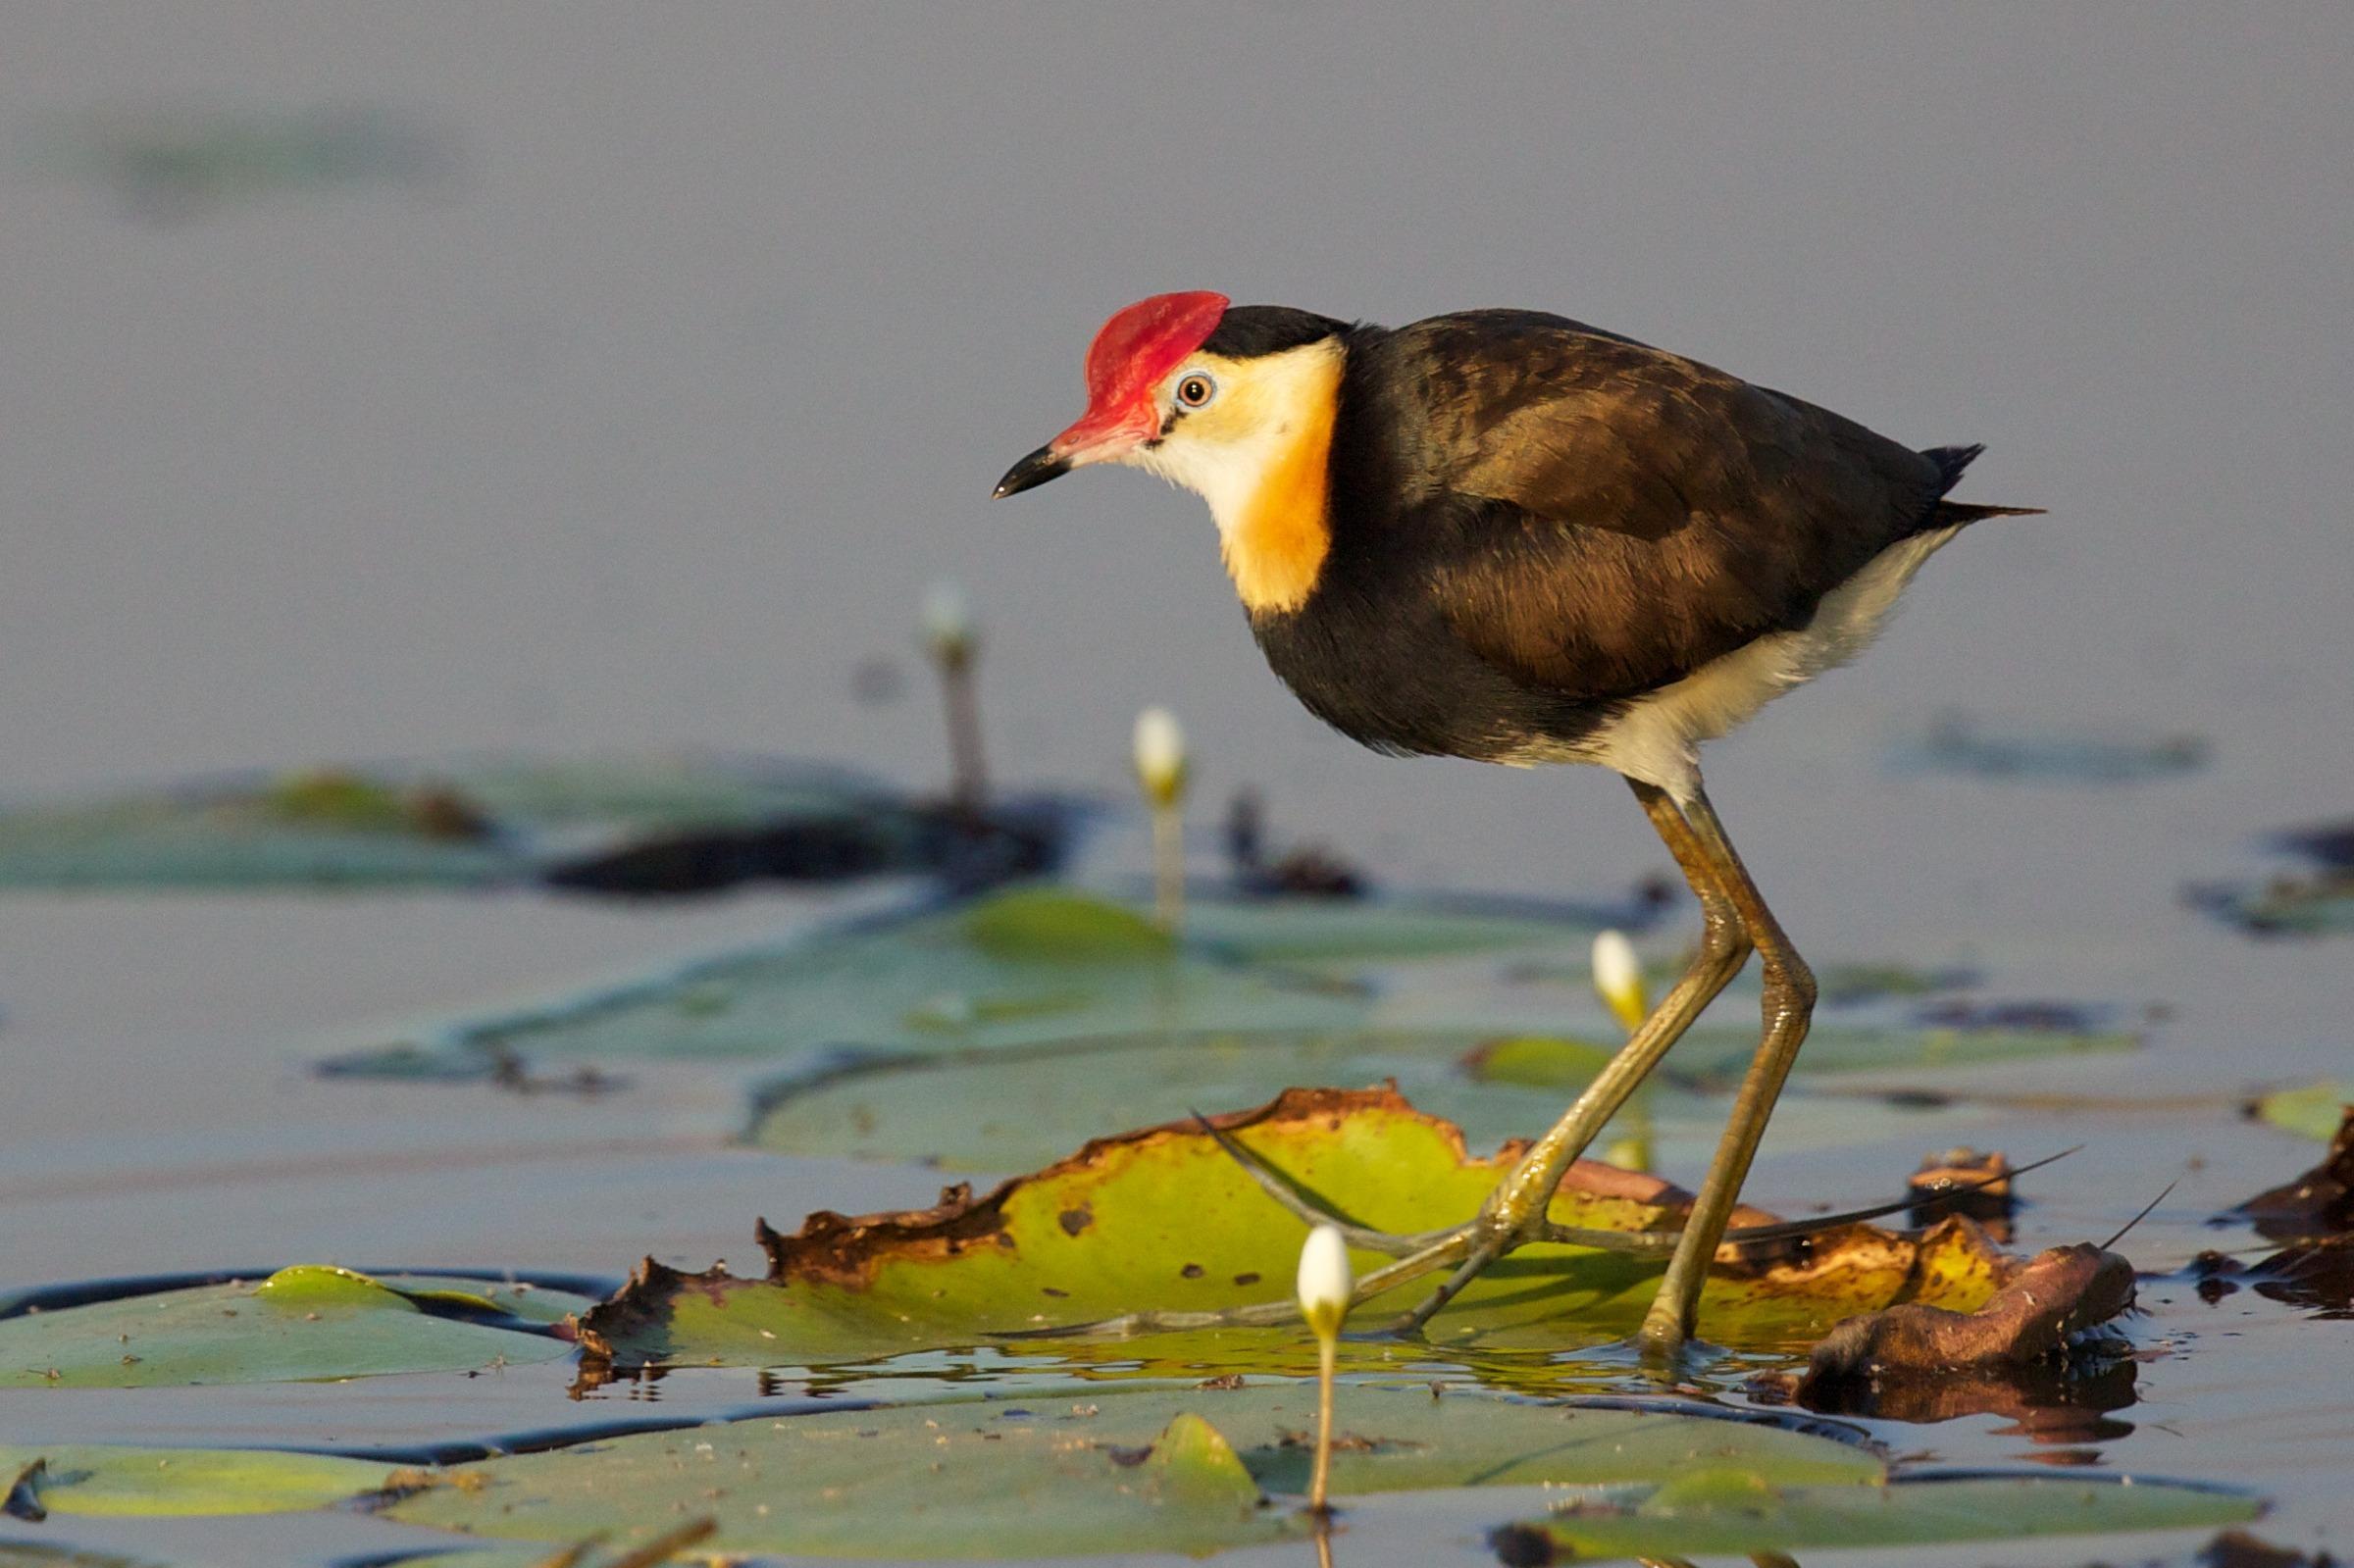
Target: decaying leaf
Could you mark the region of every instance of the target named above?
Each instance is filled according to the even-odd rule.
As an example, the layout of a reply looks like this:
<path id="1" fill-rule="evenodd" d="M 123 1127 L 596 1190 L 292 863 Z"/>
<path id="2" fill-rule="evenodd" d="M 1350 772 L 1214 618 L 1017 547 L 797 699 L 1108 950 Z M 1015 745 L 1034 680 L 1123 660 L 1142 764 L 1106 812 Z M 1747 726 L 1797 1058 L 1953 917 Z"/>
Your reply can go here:
<path id="1" fill-rule="evenodd" d="M 2354 1231 L 2354 1103 L 2341 1108 L 2340 1119 L 2326 1157 L 2318 1164 L 2289 1183 L 2258 1193 L 2231 1212 L 2251 1223 L 2260 1233 L 2275 1239 L 2294 1240 Z"/>
<path id="2" fill-rule="evenodd" d="M 2007 1242 L 2018 1199 L 2012 1183 L 2013 1167 L 2001 1152 L 1982 1153 L 1973 1149 L 1959 1147 L 1926 1158 L 1907 1183 L 1912 1202 L 1907 1216 L 1919 1226 L 1952 1214 L 1965 1214 L 1988 1227 L 1990 1234 Z"/>
<path id="3" fill-rule="evenodd" d="M 2200 1552 L 2196 1560 L 2204 1568 L 2339 1568 L 2338 1559 L 2326 1551 L 2310 1555 L 2292 1548 L 2277 1546 L 2247 1531 L 2235 1528 L 2221 1532 Z"/>
<path id="4" fill-rule="evenodd" d="M 2119 1315 L 2134 1302 L 2134 1273 L 2128 1260 L 2088 1243 L 2046 1250 L 2009 1272 L 2001 1290 L 1973 1310 L 1956 1311 L 1916 1300 L 1842 1321 L 1815 1347 L 1795 1396 L 1810 1408 L 1929 1420 L 1988 1406 L 1981 1402 L 1957 1400 L 1957 1377 L 2000 1388 L 2006 1375 L 2038 1368 L 2065 1353 L 2073 1338 Z"/>
<path id="5" fill-rule="evenodd" d="M 932 1209 L 850 1218 L 821 1211 L 791 1237 L 759 1227 L 770 1267 L 765 1280 L 679 1272 L 649 1258 L 622 1293 L 585 1317 L 580 1337 L 593 1363 L 622 1369 L 672 1363 L 813 1366 L 988 1342 L 996 1336 L 1093 1322 L 1139 1309 L 1205 1309 L 1283 1299 L 1297 1259 L 1303 1222 L 1269 1197 L 1201 1126 L 1188 1121 L 1092 1141 L 1076 1154 L 979 1196 L 956 1186 Z M 1458 1129 L 1383 1090 L 1290 1089 L 1258 1109 L 1215 1118 L 1216 1124 L 1301 1191 L 1370 1228 L 1408 1234 L 1458 1223 L 1474 1213 L 1518 1148 L 1473 1158 Z M 1952 1220 L 1916 1239 L 1861 1225 L 1721 1257 L 1701 1307 L 1705 1332 L 1717 1342 L 1798 1348 L 1844 1316 L 1911 1299 L 1970 1309 L 1993 1295 L 2012 1268 L 1970 1221 Z M 1433 1342 L 1465 1348 L 1567 1348 L 1617 1338 L 1636 1328 L 1656 1287 L 1659 1260 L 1572 1246 L 1528 1246 L 1481 1276 L 1425 1331 Z M 1170 1371 L 1299 1366 L 1302 1340 L 1294 1332 L 1216 1330 L 1114 1341 L 1060 1338 L 1023 1349 Z M 1687 1197 L 1659 1180 L 1581 1162 L 1552 1203 L 1556 1222 L 1589 1228 L 1643 1230 L 1669 1224 Z M 1368 1325 L 1419 1299 L 1420 1281 L 1358 1309 Z M 1348 1347 L 1378 1365 L 1385 1346 Z"/>
<path id="6" fill-rule="evenodd" d="M 2201 1298 L 2212 1305 L 2245 1287 L 2268 1298 L 2317 1310 L 2324 1317 L 2342 1316 L 2354 1309 L 2354 1232 L 2282 1247 L 2249 1262 L 2219 1251 L 2201 1252 L 2183 1271 Z"/>

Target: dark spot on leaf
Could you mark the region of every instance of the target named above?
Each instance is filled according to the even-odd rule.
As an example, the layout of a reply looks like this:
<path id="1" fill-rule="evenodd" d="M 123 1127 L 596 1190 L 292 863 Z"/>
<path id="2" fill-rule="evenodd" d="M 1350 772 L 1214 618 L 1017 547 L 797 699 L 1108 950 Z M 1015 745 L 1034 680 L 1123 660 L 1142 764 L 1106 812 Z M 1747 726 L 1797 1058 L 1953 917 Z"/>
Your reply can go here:
<path id="1" fill-rule="evenodd" d="M 2196 1560 L 2206 1568 L 2331 1568 L 2336 1559 L 2325 1551 L 2311 1556 L 2293 1549 L 2275 1545 L 2244 1530 L 2233 1529 L 2220 1533 L 2200 1553 Z"/>
<path id="2" fill-rule="evenodd" d="M 1062 1211 L 1058 1216 L 1058 1224 L 1065 1234 L 1074 1237 L 1078 1236 L 1093 1223 L 1092 1205 L 1083 1203 L 1075 1207 Z"/>
<path id="3" fill-rule="evenodd" d="M 1041 1287 L 1042 1293 L 1048 1296 L 1057 1298 L 1066 1298 L 1068 1294 L 1066 1290 L 1051 1287 Z"/>
<path id="4" fill-rule="evenodd" d="M 1205 1271 L 1202 1266 L 1196 1263 L 1187 1263 L 1180 1270 L 1181 1277 L 1189 1280 L 1202 1278 Z"/>
<path id="5" fill-rule="evenodd" d="M 1510 1525 L 1493 1532 L 1489 1543 L 1500 1562 L 1508 1568 L 1544 1568 L 1555 1561 L 1555 1547 L 1551 1536 L 1543 1530 L 1524 1525 Z"/>
<path id="6" fill-rule="evenodd" d="M 1257 1284 L 1261 1277 L 1257 1272 L 1246 1272 L 1236 1274 L 1233 1278 L 1233 1283 L 1237 1286 L 1248 1286 Z"/>
<path id="7" fill-rule="evenodd" d="M 1150 1444 L 1136 1447 L 1118 1446 L 1106 1446 L 1104 1451 L 1115 1465 L 1125 1468 L 1132 1468 L 1140 1465 L 1150 1458 L 1152 1450 Z"/>

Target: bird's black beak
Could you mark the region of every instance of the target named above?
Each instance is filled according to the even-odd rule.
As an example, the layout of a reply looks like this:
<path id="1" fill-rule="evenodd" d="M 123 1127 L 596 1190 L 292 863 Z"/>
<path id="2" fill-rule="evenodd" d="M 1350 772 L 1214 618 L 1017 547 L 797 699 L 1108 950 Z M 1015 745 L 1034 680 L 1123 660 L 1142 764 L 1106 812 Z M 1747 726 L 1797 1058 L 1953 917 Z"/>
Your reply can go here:
<path id="1" fill-rule="evenodd" d="M 1003 498 L 1031 489 L 1068 473 L 1072 466 L 1070 462 L 1053 454 L 1050 446 L 1042 446 L 1015 463 L 998 482 L 993 493 L 995 498 Z"/>

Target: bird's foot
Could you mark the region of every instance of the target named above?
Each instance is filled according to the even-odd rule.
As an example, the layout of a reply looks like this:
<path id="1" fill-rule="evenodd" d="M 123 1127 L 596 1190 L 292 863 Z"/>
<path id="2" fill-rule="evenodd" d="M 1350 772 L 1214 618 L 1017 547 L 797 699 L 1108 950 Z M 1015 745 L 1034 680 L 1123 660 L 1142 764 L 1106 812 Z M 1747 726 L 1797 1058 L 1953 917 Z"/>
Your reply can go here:
<path id="1" fill-rule="evenodd" d="M 1623 1231 L 1560 1225 L 1547 1217 L 1524 1185 L 1506 1178 L 1476 1217 L 1457 1227 L 1414 1233 L 1392 1233 L 1361 1225 L 1302 1190 L 1233 1136 L 1197 1113 L 1199 1126 L 1272 1200 L 1308 1226 L 1332 1225 L 1352 1248 L 1384 1254 L 1395 1260 L 1358 1278 L 1352 1294 L 1353 1308 L 1451 1265 L 1453 1272 L 1416 1306 L 1384 1326 L 1383 1333 L 1416 1334 L 1487 1267 L 1533 1241 L 1667 1258 L 1681 1238 L 1681 1223 L 1657 1230 Z M 1145 1310 L 1100 1321 L 1012 1332 L 998 1338 L 1031 1339 L 1127 1336 L 1228 1328 L 1278 1326 L 1295 1320 L 1299 1308 L 1287 1300 L 1217 1309 L 1181 1311 Z M 1903 1211 L 1917 1200 L 1911 1196 L 1804 1220 L 1727 1229 L 1726 1243 L 1759 1244 L 1791 1239 Z M 1679 1325 L 1648 1319 L 1641 1337 L 1647 1362 L 1673 1364 L 1685 1341 Z M 1945 1189 L 1956 1194 L 2015 1177 L 2074 1152 L 2073 1148 L 1987 1179 Z"/>

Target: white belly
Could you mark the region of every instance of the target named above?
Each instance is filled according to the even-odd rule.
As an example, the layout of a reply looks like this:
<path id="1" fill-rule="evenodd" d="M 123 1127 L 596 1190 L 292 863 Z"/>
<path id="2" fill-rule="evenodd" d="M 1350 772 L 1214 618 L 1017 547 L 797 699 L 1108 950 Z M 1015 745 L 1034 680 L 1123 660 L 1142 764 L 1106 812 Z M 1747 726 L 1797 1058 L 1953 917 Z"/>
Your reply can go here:
<path id="1" fill-rule="evenodd" d="M 1768 634 L 1713 661 L 1687 677 L 1641 699 L 1579 746 L 1577 760 L 1595 762 L 1686 798 L 1698 782 L 1697 747 L 1745 722 L 1769 700 L 1855 657 L 1875 636 L 1905 587 L 1924 561 L 1960 531 L 1957 526 L 1919 533 L 1889 547 L 1820 601 L 1814 619 L 1803 629 Z"/>

